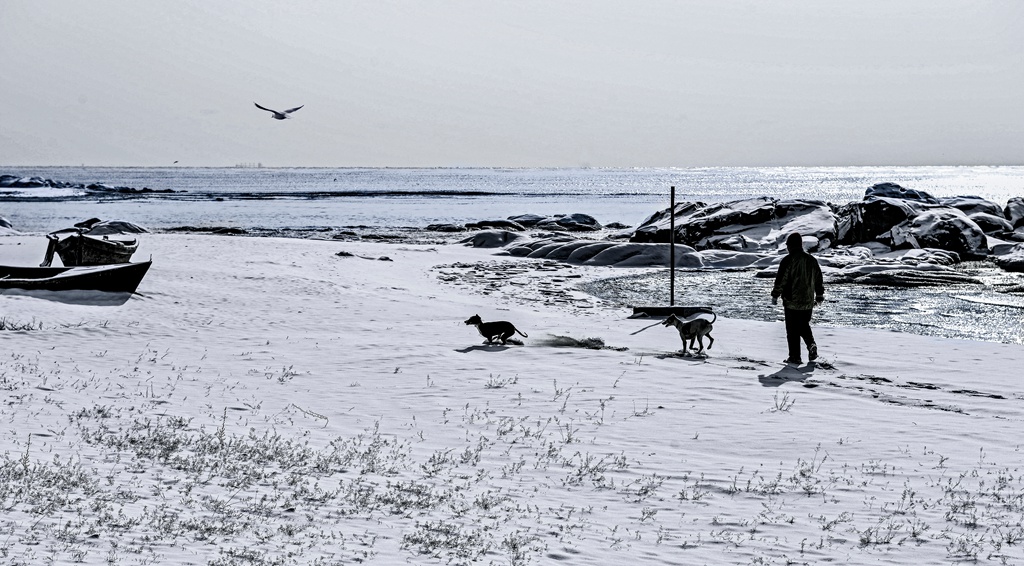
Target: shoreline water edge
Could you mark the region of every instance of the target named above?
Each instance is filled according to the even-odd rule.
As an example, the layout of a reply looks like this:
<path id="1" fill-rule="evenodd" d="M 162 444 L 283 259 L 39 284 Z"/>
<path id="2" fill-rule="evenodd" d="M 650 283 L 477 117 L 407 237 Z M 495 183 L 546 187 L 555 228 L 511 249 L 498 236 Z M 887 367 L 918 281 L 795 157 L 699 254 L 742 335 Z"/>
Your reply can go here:
<path id="1" fill-rule="evenodd" d="M 675 212 L 683 242 L 679 301 L 711 305 L 726 316 L 771 322 L 778 316 L 763 303 L 765 281 L 777 261 L 778 239 L 793 229 L 804 233 L 813 252 L 826 257 L 830 284 L 829 305 L 821 311 L 819 323 L 887 329 L 926 335 L 1020 343 L 1022 339 L 1017 323 L 1024 301 L 1015 290 L 1024 286 L 1019 276 L 982 259 L 996 249 L 1009 258 L 1020 226 L 1008 198 L 1005 215 L 997 203 L 976 197 L 934 197 L 928 193 L 883 182 L 888 189 L 863 200 L 890 206 L 880 212 L 857 203 L 824 206 L 806 198 L 789 200 L 764 197 L 701 206 L 680 202 Z M 324 201 L 335 207 L 351 204 L 351 197 L 310 197 L 308 193 L 264 189 L 263 194 L 230 190 L 208 204 L 237 209 L 238 216 L 222 210 L 216 216 L 201 212 L 205 204 L 181 200 L 176 190 L 79 183 L 4 175 L 0 183 L 0 205 L 49 214 L 47 230 L 62 228 L 98 212 L 151 217 L 159 211 L 162 219 L 153 232 L 208 234 L 442 245 L 463 242 L 470 246 L 495 247 L 495 254 L 567 261 L 576 248 L 588 242 L 615 242 L 623 250 L 605 250 L 598 260 L 608 266 L 658 268 L 667 260 L 641 243 L 668 242 L 664 203 L 632 204 L 647 211 L 637 227 L 615 222 L 603 224 L 588 214 L 553 214 L 487 215 L 490 211 L 537 203 L 536 175 L 556 176 L 566 192 L 554 200 L 563 212 L 568 205 L 585 208 L 594 202 L 579 197 L 580 171 L 516 170 L 511 174 L 530 188 L 531 199 L 490 190 L 487 197 L 471 197 L 475 184 L 448 186 L 453 196 L 440 195 L 438 175 L 448 182 L 469 175 L 476 184 L 482 178 L 497 186 L 493 171 L 430 171 L 417 196 L 398 197 L 389 192 L 355 199 L 378 211 L 374 223 L 337 226 L 279 226 L 278 210 L 308 219 L 332 217 L 319 211 Z M 579 289 L 607 301 L 623 305 L 664 303 L 667 273 L 655 269 L 636 273 L 617 269 Z M 970 219 L 976 235 L 961 224 L 952 224 L 960 243 L 940 242 L 931 244 L 955 250 L 950 254 L 918 253 L 898 241 L 951 232 L 949 219 L 939 218 L 923 228 L 910 223 L 941 208 Z M 449 218 L 452 201 L 463 201 L 472 222 L 436 222 L 415 226 L 400 225 L 409 219 L 395 203 L 427 202 L 422 219 Z M 611 212 L 622 199 L 623 171 L 589 180 L 613 195 L 597 198 Z M 874 227 L 869 216 L 890 217 L 894 208 L 908 220 Z M 423 183 L 422 170 L 398 170 L 395 181 Z M 35 201 L 26 195 L 54 190 L 86 192 L 71 199 L 51 194 Z M 867 245 L 847 234 L 873 232 Z M 273 219 L 267 226 L 239 226 L 240 222 Z M 843 214 L 855 217 L 859 225 L 842 227 Z M 372 170 L 378 189 L 388 184 L 378 178 L 381 172 Z M 942 169 L 942 175 L 963 174 L 961 170 Z M 798 172 L 792 176 L 806 182 L 808 172 Z M 484 236 L 494 232 L 503 234 L 492 242 Z M 320 178 L 337 170 L 312 171 Z M 57 218 L 66 218 L 66 226 L 53 226 Z M 615 253 L 630 260 L 608 260 Z M 661 196 L 648 192 L 640 201 Z M 235 176 L 239 172 L 228 170 L 217 174 Z M 983 248 L 971 240 L 987 239 Z M 1009 167 L 1010 176 L 1023 173 Z"/>

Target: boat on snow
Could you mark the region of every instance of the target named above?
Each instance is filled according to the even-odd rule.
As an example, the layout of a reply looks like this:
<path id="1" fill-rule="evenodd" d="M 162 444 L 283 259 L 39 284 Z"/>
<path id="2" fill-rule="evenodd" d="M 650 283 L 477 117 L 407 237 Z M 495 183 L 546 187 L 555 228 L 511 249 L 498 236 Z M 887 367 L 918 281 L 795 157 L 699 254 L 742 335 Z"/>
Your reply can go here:
<path id="1" fill-rule="evenodd" d="M 144 262 L 86 266 L 60 267 L 36 267 L 0 266 L 0 289 L 32 291 L 100 291 L 114 293 L 134 293 L 151 265 L 151 261 Z"/>
<path id="2" fill-rule="evenodd" d="M 72 228 L 46 234 L 49 241 L 42 267 L 46 267 L 51 265 L 55 251 L 65 266 L 80 266 L 122 264 L 128 263 L 138 247 L 138 241 L 134 239 L 112 239 L 107 235 L 100 236 L 87 234 L 80 228 Z"/>

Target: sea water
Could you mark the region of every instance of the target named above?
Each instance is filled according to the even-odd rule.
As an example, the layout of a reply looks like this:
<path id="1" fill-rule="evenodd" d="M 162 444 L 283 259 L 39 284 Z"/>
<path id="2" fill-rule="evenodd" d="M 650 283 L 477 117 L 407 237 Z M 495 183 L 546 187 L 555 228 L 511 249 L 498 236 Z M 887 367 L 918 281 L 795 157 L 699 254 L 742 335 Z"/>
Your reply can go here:
<path id="1" fill-rule="evenodd" d="M 89 217 L 128 220 L 155 229 L 186 225 L 278 228 L 357 226 L 424 226 L 434 223 L 463 223 L 527 213 L 543 215 L 585 213 L 604 223 L 619 222 L 633 226 L 669 204 L 669 187 L 675 186 L 677 201 L 720 202 L 760 196 L 814 199 L 840 204 L 861 200 L 866 189 L 878 182 L 893 182 L 938 196 L 976 195 L 1004 205 L 1009 198 L 1024 195 L 1024 167 L 665 168 L 609 169 L 579 168 L 555 169 L 441 168 L 149 168 L 57 167 L 0 167 L 0 174 L 41 177 L 59 181 L 179 191 L 175 193 L 105 197 L 83 190 L 0 189 L 0 214 L 24 232 L 49 232 Z"/>
<path id="2" fill-rule="evenodd" d="M 1008 199 L 1024 195 L 1024 167 L 842 167 L 567 169 L 529 168 L 197 168 L 15 167 L 0 167 L 0 174 L 41 177 L 63 182 L 171 190 L 176 192 L 123 195 L 103 194 L 75 189 L 0 189 L 0 214 L 22 232 L 43 233 L 67 227 L 87 218 L 127 220 L 155 230 L 184 226 L 221 226 L 268 231 L 320 229 L 361 226 L 381 228 L 422 227 L 437 223 L 464 223 L 529 213 L 543 215 L 585 213 L 605 224 L 616 222 L 634 226 L 669 204 L 669 187 L 676 187 L 676 201 L 721 202 L 760 196 L 813 199 L 839 204 L 862 200 L 865 190 L 877 182 L 892 182 L 941 197 L 974 195 L 1005 205 Z M 983 280 L 986 285 L 929 289 L 901 289 L 852 285 L 830 285 L 829 300 L 816 314 L 816 323 L 869 327 L 953 337 L 1024 343 L 1020 322 L 1024 307 L 1019 295 L 998 293 L 1001 287 L 1024 283 L 1020 277 L 979 263 L 960 265 L 960 269 Z M 768 280 L 754 278 L 751 270 L 684 274 L 677 302 L 708 304 L 727 317 L 777 320 L 780 311 L 766 302 Z M 666 304 L 667 272 L 626 274 L 589 286 L 588 291 L 623 304 Z"/>

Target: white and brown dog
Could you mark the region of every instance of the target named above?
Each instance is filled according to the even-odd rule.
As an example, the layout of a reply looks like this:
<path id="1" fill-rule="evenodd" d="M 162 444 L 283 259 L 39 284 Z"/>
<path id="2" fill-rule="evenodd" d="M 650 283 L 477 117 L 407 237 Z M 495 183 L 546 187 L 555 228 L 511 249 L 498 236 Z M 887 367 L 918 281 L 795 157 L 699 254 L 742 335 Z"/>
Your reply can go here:
<path id="1" fill-rule="evenodd" d="M 714 339 L 710 334 L 713 328 L 713 323 L 717 319 L 717 315 L 713 313 L 710 321 L 704 318 L 696 318 L 688 320 L 681 319 L 672 314 L 669 315 L 662 324 L 665 326 L 674 326 L 678 331 L 683 344 L 683 348 L 684 354 L 694 349 L 694 343 L 699 344 L 699 349 L 696 350 L 696 354 L 700 354 L 704 352 L 703 338 L 705 335 L 709 339 L 708 350 L 713 345 Z M 689 340 L 689 346 L 687 349 L 687 340 Z"/>

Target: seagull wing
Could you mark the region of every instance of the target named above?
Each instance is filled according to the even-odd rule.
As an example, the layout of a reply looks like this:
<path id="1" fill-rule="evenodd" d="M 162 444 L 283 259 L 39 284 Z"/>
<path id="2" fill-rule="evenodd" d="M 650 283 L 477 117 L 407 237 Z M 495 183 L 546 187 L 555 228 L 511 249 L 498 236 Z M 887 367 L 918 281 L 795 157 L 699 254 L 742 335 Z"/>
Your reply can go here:
<path id="1" fill-rule="evenodd" d="M 255 106 L 260 109 L 270 112 L 275 113 L 276 115 L 277 112 L 276 111 L 262 106 L 257 103 L 254 102 Z"/>
<path id="2" fill-rule="evenodd" d="M 288 114 L 296 111 L 302 108 L 305 105 L 299 105 L 301 106 L 290 109 L 284 111 L 285 114 Z"/>

